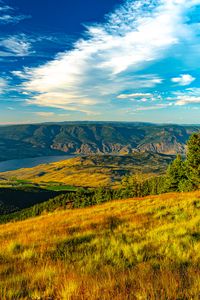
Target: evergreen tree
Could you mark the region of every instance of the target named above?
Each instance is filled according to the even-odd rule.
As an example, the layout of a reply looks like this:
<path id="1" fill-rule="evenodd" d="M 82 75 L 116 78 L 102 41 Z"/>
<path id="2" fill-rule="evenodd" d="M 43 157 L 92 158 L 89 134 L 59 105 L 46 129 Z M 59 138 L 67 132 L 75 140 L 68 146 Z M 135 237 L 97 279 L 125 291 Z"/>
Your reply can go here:
<path id="1" fill-rule="evenodd" d="M 199 188 L 200 186 L 200 132 L 198 133 L 196 133 L 191 136 L 187 144 L 188 149 L 187 150 L 187 158 L 186 162 L 187 166 L 187 174 L 190 182 L 193 186 L 195 188 Z"/>
<path id="2" fill-rule="evenodd" d="M 182 158 L 180 154 L 178 154 L 176 158 L 169 166 L 167 172 L 168 184 L 167 184 L 169 192 L 170 191 L 183 191 L 185 184 L 188 178 L 187 179 L 186 169 L 186 165 Z"/>

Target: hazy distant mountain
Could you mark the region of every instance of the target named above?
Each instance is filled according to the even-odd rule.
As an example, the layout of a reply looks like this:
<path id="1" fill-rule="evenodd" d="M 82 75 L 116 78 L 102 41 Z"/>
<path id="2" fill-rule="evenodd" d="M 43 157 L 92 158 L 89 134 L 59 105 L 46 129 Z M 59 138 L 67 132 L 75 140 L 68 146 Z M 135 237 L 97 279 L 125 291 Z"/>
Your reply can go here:
<path id="1" fill-rule="evenodd" d="M 186 149 L 186 143 L 191 133 L 200 130 L 200 126 L 196 125 L 161 125 L 145 123 L 90 122 L 68 122 L 70 123 L 46 124 L 4 126 L 0 127 L 0 160 L 4 160 L 18 158 L 22 158 L 45 155 L 76 154 L 129 154 L 138 151 L 149 151 L 157 153 L 170 154 L 174 154 L 179 153 L 184 154 Z"/>

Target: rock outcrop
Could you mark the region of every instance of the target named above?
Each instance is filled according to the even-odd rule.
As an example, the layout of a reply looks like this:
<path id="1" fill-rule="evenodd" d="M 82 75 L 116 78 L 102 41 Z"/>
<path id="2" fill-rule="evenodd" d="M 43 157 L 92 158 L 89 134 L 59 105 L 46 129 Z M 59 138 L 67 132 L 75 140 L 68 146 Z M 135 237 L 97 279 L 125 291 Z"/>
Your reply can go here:
<path id="1" fill-rule="evenodd" d="M 149 151 L 154 153 L 169 154 L 174 155 L 178 153 L 185 155 L 186 151 L 186 143 L 191 133 L 200 130 L 200 126 L 157 125 L 153 124 L 135 123 L 109 123 L 105 122 L 91 123 L 86 122 L 80 123 L 53 124 L 4 126 L 0 127 L 0 160 L 6 160 L 16 158 L 22 158 L 45 155 L 80 154 L 84 155 L 97 154 L 132 154 L 130 153 Z"/>

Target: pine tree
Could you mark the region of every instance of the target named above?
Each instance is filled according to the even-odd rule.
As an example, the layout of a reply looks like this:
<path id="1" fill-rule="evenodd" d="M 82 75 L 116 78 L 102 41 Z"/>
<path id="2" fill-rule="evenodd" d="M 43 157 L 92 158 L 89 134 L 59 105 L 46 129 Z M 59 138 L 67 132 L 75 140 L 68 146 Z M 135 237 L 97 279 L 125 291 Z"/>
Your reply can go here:
<path id="1" fill-rule="evenodd" d="M 194 187 L 195 188 L 199 188 L 200 186 L 200 132 L 198 133 L 196 133 L 191 136 L 187 144 L 188 149 L 187 150 L 187 158 L 186 162 L 187 166 L 187 174 L 190 181 Z"/>
<path id="2" fill-rule="evenodd" d="M 183 186 L 185 186 L 185 182 L 187 181 L 186 166 L 185 162 L 182 159 L 181 155 L 179 153 L 176 158 L 169 166 L 167 171 L 168 185 L 168 190 L 171 191 L 183 191 Z"/>

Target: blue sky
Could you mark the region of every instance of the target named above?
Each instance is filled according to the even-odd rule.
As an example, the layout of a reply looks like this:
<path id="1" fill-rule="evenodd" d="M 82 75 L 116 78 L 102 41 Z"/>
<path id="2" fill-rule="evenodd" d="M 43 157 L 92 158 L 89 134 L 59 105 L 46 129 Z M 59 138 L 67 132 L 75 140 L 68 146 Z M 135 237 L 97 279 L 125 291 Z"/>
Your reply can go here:
<path id="1" fill-rule="evenodd" d="M 200 0 L 91 0 L 59 0 L 55 1 L 43 0 L 5 0 L 0 2 L 0 124 L 77 120 L 143 121 L 161 123 L 200 123 Z"/>

